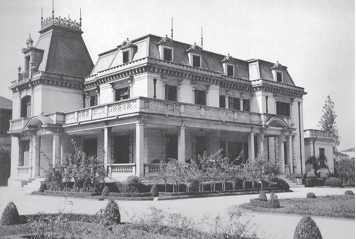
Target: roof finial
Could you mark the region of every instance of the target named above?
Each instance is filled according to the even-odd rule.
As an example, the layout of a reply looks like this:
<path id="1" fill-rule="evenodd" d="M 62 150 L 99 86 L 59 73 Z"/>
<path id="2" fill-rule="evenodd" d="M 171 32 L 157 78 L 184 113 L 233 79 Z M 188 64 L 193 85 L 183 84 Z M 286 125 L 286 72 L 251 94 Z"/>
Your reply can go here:
<path id="1" fill-rule="evenodd" d="M 201 47 L 203 50 L 203 27 L 201 27 Z"/>
<path id="2" fill-rule="evenodd" d="M 173 16 L 171 19 L 171 38 L 173 41 Z"/>
<path id="3" fill-rule="evenodd" d="M 54 0 L 52 0 L 52 19 L 54 19 Z"/>
<path id="4" fill-rule="evenodd" d="M 80 27 L 82 26 L 82 22 L 81 11 L 81 7 L 80 9 Z"/>

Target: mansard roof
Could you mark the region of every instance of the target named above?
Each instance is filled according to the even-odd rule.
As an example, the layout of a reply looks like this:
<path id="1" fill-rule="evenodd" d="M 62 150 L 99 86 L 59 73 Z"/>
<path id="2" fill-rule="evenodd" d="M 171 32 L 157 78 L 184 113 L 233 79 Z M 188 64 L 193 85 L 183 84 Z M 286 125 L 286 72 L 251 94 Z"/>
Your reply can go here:
<path id="1" fill-rule="evenodd" d="M 83 33 L 80 28 L 80 25 L 74 21 L 58 18 L 53 19 L 50 18 L 43 21 L 41 27 L 40 33 L 41 33 L 35 48 L 44 50 L 42 60 L 38 66 L 38 70 L 57 74 L 70 75 L 70 76 L 83 77 L 89 75 L 93 67 L 93 63 L 90 56 L 83 39 L 81 35 Z"/>
<path id="2" fill-rule="evenodd" d="M 160 45 L 172 47 L 174 50 L 174 55 L 172 65 L 174 68 L 174 64 L 182 66 L 191 66 L 189 60 L 189 52 L 201 55 L 202 59 L 202 65 L 199 69 L 215 73 L 216 74 L 227 75 L 224 71 L 223 63 L 233 64 L 235 68 L 235 73 L 234 78 L 253 81 L 252 80 L 261 79 L 271 81 L 275 81 L 272 70 L 277 69 L 283 73 L 283 84 L 286 85 L 296 86 L 288 72 L 286 67 L 277 62 L 277 64 L 259 59 L 243 60 L 224 54 L 219 54 L 205 50 L 196 44 L 188 44 L 173 40 L 166 36 L 162 37 L 150 34 L 130 41 L 130 44 L 135 44 L 137 47 L 134 52 L 132 62 L 145 58 L 158 59 L 161 57 L 160 50 Z M 123 64 L 121 60 L 122 56 L 119 53 L 123 45 L 119 45 L 118 47 L 100 54 L 91 74 L 91 76 L 103 71 L 114 68 L 116 68 L 130 63 Z"/>

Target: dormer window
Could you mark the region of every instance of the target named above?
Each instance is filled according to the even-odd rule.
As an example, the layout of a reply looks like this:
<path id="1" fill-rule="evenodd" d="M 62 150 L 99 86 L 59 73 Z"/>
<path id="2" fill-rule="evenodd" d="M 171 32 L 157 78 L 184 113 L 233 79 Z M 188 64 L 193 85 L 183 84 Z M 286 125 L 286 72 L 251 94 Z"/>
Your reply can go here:
<path id="1" fill-rule="evenodd" d="M 164 47 L 163 50 L 163 60 L 168 61 L 173 61 L 173 50 L 170 48 Z"/>
<path id="2" fill-rule="evenodd" d="M 234 76 L 234 66 L 232 65 L 227 65 L 226 68 L 226 75 L 229 76 Z"/>
<path id="3" fill-rule="evenodd" d="M 283 82 L 282 77 L 282 73 L 280 72 L 276 72 L 276 76 L 277 80 L 276 78 L 277 82 L 282 83 Z"/>
<path id="4" fill-rule="evenodd" d="M 123 63 L 126 63 L 130 61 L 129 56 L 129 51 L 126 51 L 122 52 L 123 59 Z"/>
<path id="5" fill-rule="evenodd" d="M 201 57 L 197 55 L 192 55 L 192 66 L 195 67 L 201 67 Z"/>

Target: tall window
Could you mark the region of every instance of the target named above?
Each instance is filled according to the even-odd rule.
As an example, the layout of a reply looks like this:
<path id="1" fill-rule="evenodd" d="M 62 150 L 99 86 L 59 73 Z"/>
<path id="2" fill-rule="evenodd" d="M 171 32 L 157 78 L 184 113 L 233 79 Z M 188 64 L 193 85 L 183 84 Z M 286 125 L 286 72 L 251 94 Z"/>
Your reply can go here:
<path id="1" fill-rule="evenodd" d="M 129 163 L 130 161 L 130 136 L 128 135 L 124 135 L 120 136 L 115 136 L 114 138 L 113 145 L 113 149 L 114 163 Z"/>
<path id="2" fill-rule="evenodd" d="M 21 101 L 21 117 L 28 118 L 32 117 L 31 116 L 31 96 L 25 96 Z"/>
<path id="3" fill-rule="evenodd" d="M 325 148 L 319 148 L 319 157 L 325 157 Z"/>
<path id="4" fill-rule="evenodd" d="M 239 98 L 229 97 L 229 109 L 240 110 L 240 100 Z"/>
<path id="5" fill-rule="evenodd" d="M 282 102 L 278 102 L 276 103 L 277 109 L 277 115 L 290 116 L 290 105 L 291 104 Z"/>
<path id="6" fill-rule="evenodd" d="M 97 101 L 97 95 L 93 96 L 90 96 L 90 106 L 94 106 L 98 104 Z"/>
<path id="7" fill-rule="evenodd" d="M 165 85 L 165 100 L 173 101 L 177 101 L 177 86 Z"/>
<path id="8" fill-rule="evenodd" d="M 243 99 L 243 111 L 250 111 L 250 100 L 248 99 Z"/>
<path id="9" fill-rule="evenodd" d="M 166 135 L 166 162 L 170 161 L 168 160 L 171 159 L 177 159 L 178 157 L 178 139 L 177 135 Z"/>
<path id="10" fill-rule="evenodd" d="M 129 58 L 129 51 L 124 51 L 123 53 L 122 51 L 123 57 L 123 63 L 126 63 L 130 61 Z"/>
<path id="11" fill-rule="evenodd" d="M 131 98 L 130 97 L 129 87 L 125 87 L 125 88 L 116 89 L 115 92 L 115 101 L 119 101 L 127 99 Z"/>
<path id="12" fill-rule="evenodd" d="M 282 83 L 282 73 L 280 72 L 276 72 L 277 80 L 277 82 Z"/>
<path id="13" fill-rule="evenodd" d="M 227 73 L 226 71 L 227 76 L 234 76 L 234 66 L 232 65 L 227 65 L 226 67 Z"/>
<path id="14" fill-rule="evenodd" d="M 30 141 L 28 140 L 24 140 L 26 141 L 21 141 L 20 147 L 20 153 L 19 162 L 18 166 L 28 166 L 29 164 L 29 155 Z"/>
<path id="15" fill-rule="evenodd" d="M 166 61 L 173 61 L 173 53 L 172 49 L 168 48 L 164 48 L 163 53 L 163 59 Z"/>
<path id="16" fill-rule="evenodd" d="M 222 108 L 226 108 L 225 95 L 220 95 L 219 98 L 219 107 Z"/>
<path id="17" fill-rule="evenodd" d="M 200 56 L 194 55 L 192 56 L 193 60 L 193 66 L 196 67 L 201 67 L 201 60 Z"/>
<path id="18" fill-rule="evenodd" d="M 206 105 L 206 91 L 196 90 L 195 91 L 195 104 L 204 105 Z"/>

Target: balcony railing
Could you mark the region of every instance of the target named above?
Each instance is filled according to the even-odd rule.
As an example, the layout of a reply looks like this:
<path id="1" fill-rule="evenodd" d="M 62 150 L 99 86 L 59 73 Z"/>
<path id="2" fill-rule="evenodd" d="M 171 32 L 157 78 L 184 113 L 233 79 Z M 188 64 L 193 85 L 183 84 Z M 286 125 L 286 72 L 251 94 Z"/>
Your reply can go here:
<path id="1" fill-rule="evenodd" d="M 152 163 L 148 164 L 144 164 L 144 176 L 158 176 L 158 173 L 161 169 L 161 164 L 159 163 Z M 163 164 L 163 167 L 166 167 L 167 165 L 168 164 Z"/>
<path id="2" fill-rule="evenodd" d="M 138 97 L 140 98 L 135 98 L 103 105 L 96 106 L 79 110 L 73 112 L 65 113 L 65 124 L 71 124 L 94 120 L 103 119 L 109 117 L 119 117 L 126 114 L 143 112 L 144 113 L 150 113 L 159 114 L 167 116 L 177 116 L 204 119 L 228 121 L 242 123 L 259 125 L 261 122 L 261 115 L 257 113 L 243 111 L 239 111 L 214 107 L 191 104 L 179 102 L 175 102 L 160 100 L 150 98 Z"/>
<path id="3" fill-rule="evenodd" d="M 16 119 L 10 120 L 10 127 L 9 131 L 11 131 L 22 130 L 28 121 L 30 119 L 26 118 L 18 118 L 20 119 Z"/>
<path id="4" fill-rule="evenodd" d="M 309 129 L 308 130 L 304 130 L 304 137 L 307 138 L 330 138 L 332 137 L 331 133 L 321 130 L 317 130 Z"/>
<path id="5" fill-rule="evenodd" d="M 134 163 L 129 163 L 127 164 L 109 164 L 107 165 L 108 175 L 112 176 L 112 174 L 118 174 L 135 175 L 136 173 L 136 164 Z"/>

